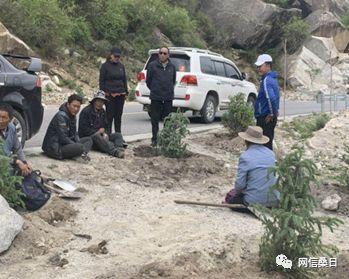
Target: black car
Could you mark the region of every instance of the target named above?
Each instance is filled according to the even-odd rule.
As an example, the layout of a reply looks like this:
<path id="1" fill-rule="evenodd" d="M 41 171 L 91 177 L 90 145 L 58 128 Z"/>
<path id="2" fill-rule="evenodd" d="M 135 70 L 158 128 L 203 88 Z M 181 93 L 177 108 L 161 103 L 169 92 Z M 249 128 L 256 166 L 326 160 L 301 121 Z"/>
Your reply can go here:
<path id="1" fill-rule="evenodd" d="M 0 102 L 10 104 L 14 110 L 14 114 L 13 123 L 15 124 L 20 141 L 24 145 L 25 141 L 34 136 L 39 130 L 43 120 L 43 107 L 41 103 L 42 92 L 41 87 L 41 81 L 36 73 L 41 71 L 42 64 L 40 59 L 26 56 L 4 54 L 0 55 Z"/>

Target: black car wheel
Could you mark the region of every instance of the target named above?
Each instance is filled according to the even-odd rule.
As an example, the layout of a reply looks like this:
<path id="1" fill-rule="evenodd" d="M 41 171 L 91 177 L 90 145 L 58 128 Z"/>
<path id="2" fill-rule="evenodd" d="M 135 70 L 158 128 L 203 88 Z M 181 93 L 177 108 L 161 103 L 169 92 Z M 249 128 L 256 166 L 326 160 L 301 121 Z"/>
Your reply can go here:
<path id="1" fill-rule="evenodd" d="M 249 97 L 248 95 L 247 104 L 249 104 L 253 109 L 254 107 L 256 99 L 255 96 L 251 95 Z"/>
<path id="2" fill-rule="evenodd" d="M 25 122 L 25 121 L 22 116 L 18 111 L 14 110 L 13 113 L 13 118 L 12 123 L 15 125 L 18 138 L 22 145 L 23 148 L 26 140 L 27 128 Z"/>
<path id="3" fill-rule="evenodd" d="M 208 95 L 206 99 L 202 109 L 201 112 L 201 120 L 205 123 L 211 123 L 214 121 L 217 109 L 217 102 L 215 98 L 211 95 Z"/>

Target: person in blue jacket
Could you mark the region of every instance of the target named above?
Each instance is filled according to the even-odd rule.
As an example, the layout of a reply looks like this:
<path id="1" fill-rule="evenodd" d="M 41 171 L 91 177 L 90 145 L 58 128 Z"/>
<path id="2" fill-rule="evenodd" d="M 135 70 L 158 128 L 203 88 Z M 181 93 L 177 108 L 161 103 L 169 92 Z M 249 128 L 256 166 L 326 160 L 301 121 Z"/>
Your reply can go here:
<path id="1" fill-rule="evenodd" d="M 260 86 L 258 96 L 255 105 L 255 117 L 257 121 L 257 125 L 263 129 L 263 134 L 269 138 L 269 142 L 264 145 L 273 151 L 274 128 L 275 129 L 279 112 L 279 87 L 277 79 L 277 73 L 274 71 L 272 71 L 272 57 L 267 54 L 261 54 L 257 59 L 255 63 L 258 72 L 261 77 Z"/>

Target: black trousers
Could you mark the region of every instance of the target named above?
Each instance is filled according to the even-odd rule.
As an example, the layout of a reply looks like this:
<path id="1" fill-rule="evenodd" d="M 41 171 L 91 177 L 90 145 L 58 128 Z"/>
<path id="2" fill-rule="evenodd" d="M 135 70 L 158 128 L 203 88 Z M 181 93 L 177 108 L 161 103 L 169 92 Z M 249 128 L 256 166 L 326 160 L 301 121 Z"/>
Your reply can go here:
<path id="1" fill-rule="evenodd" d="M 111 97 L 113 96 L 108 96 L 108 102 L 106 102 L 106 110 L 108 125 L 107 130 L 109 135 L 112 131 L 112 124 L 114 120 L 114 128 L 116 133 L 121 133 L 121 122 L 123 111 L 125 100 L 125 95 L 120 95 L 122 96 Z"/>
<path id="2" fill-rule="evenodd" d="M 261 127 L 263 130 L 263 135 L 267 136 L 270 139 L 268 143 L 267 143 L 264 145 L 273 151 L 274 128 L 275 129 L 277 122 L 277 117 L 274 116 L 273 120 L 267 123 L 265 120 L 266 116 L 259 116 L 261 117 L 257 117 L 257 126 Z"/>
<path id="3" fill-rule="evenodd" d="M 93 143 L 93 149 L 106 153 L 110 155 L 114 155 L 118 148 L 123 148 L 123 139 L 121 133 L 114 133 L 109 135 L 109 141 L 106 141 L 100 133 L 96 133 L 91 136 Z"/>
<path id="4" fill-rule="evenodd" d="M 69 159 L 80 156 L 84 153 L 88 153 L 91 150 L 93 142 L 92 141 L 91 137 L 83 137 L 85 138 L 81 138 L 79 143 L 69 144 L 65 145 L 61 147 L 61 151 L 62 159 Z"/>
<path id="5" fill-rule="evenodd" d="M 150 106 L 151 114 L 152 134 L 152 141 L 155 142 L 157 141 L 157 136 L 159 129 L 159 122 L 164 118 L 169 115 L 172 111 L 172 100 L 170 101 L 163 101 L 151 100 L 151 108 Z"/>

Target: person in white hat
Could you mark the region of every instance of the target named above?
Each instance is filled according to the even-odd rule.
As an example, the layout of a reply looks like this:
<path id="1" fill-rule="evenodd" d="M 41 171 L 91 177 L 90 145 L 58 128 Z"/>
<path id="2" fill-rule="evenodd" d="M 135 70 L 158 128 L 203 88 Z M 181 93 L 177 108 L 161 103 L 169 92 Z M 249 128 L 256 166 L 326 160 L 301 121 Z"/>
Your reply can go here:
<path id="1" fill-rule="evenodd" d="M 95 94 L 89 105 L 84 108 L 81 112 L 79 119 L 79 137 L 91 137 L 93 144 L 93 149 L 106 153 L 119 158 L 124 158 L 123 139 L 121 133 L 114 133 L 112 134 L 108 133 L 108 124 L 106 112 L 104 109 L 104 105 L 108 100 L 105 96 L 105 92 L 99 89 Z"/>
<path id="2" fill-rule="evenodd" d="M 259 93 L 257 99 L 255 103 L 255 117 L 257 121 L 257 126 L 260 126 L 263 130 L 264 135 L 268 136 L 269 140 L 265 145 L 272 150 L 273 149 L 272 144 L 274 137 L 274 131 L 277 121 L 279 106 L 279 87 L 277 79 L 277 75 L 275 71 L 272 71 L 272 63 L 273 61 L 271 56 L 267 54 L 263 54 L 258 57 L 255 63 L 258 72 L 261 77 Z"/>
<path id="3" fill-rule="evenodd" d="M 275 153 L 265 146 L 263 145 L 269 142 L 269 138 L 263 135 L 262 127 L 254 126 L 249 126 L 245 132 L 240 132 L 239 135 L 245 141 L 247 148 L 242 154 L 239 159 L 238 169 L 234 188 L 226 194 L 225 202 L 232 204 L 243 204 L 247 205 L 256 204 L 260 204 L 269 207 L 278 205 L 280 193 L 275 189 L 270 192 L 270 188 L 276 183 L 276 178 L 273 173 L 269 173 L 269 170 L 275 166 Z"/>

